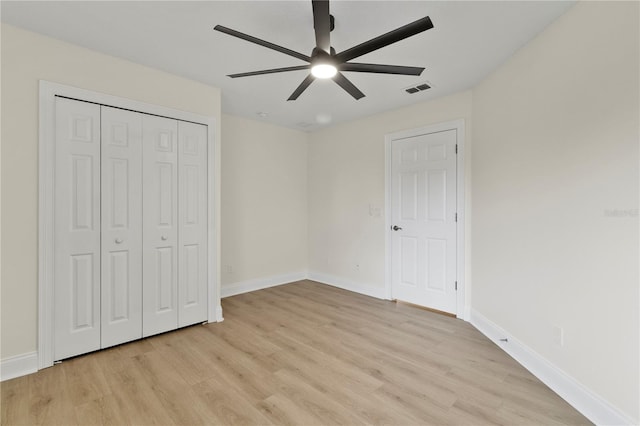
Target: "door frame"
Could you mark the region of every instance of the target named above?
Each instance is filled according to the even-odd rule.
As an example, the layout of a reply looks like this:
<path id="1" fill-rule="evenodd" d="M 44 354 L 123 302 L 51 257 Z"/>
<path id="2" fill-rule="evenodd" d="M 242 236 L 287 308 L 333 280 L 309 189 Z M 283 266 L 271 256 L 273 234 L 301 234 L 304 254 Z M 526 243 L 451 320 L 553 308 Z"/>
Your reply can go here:
<path id="1" fill-rule="evenodd" d="M 47 81 L 39 80 L 39 154 L 38 213 L 39 217 L 38 244 L 38 369 L 42 369 L 53 365 L 54 358 L 53 345 L 53 327 L 54 229 L 55 123 L 55 97 L 59 96 L 154 115 L 201 124 L 207 126 L 208 150 L 207 166 L 208 170 L 208 230 L 207 234 L 208 264 L 208 303 L 207 312 L 208 322 L 219 322 L 223 320 L 220 296 L 219 256 L 220 202 L 219 192 L 220 174 L 220 144 L 216 137 L 216 118 L 137 101 Z"/>
<path id="2" fill-rule="evenodd" d="M 385 135 L 385 292 L 387 299 L 394 300 L 392 285 L 392 275 L 391 228 L 392 224 L 391 220 L 392 180 L 392 145 L 394 141 L 423 135 L 451 130 L 456 130 L 457 142 L 456 173 L 456 201 L 457 211 L 456 234 L 456 268 L 457 282 L 456 317 L 469 321 L 469 308 L 466 303 L 465 258 L 465 171 L 464 167 L 465 139 L 465 123 L 464 119 L 450 121 L 434 124 L 423 127 L 399 131 Z"/>

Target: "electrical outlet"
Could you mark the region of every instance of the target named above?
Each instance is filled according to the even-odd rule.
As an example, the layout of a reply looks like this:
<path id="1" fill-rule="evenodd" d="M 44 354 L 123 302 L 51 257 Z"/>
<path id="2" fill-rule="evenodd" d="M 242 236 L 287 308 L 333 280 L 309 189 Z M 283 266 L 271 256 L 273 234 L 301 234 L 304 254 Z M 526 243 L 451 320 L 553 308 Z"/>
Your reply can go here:
<path id="1" fill-rule="evenodd" d="M 360 270 L 360 266 L 359 264 L 355 264 L 355 270 L 359 272 Z"/>
<path id="2" fill-rule="evenodd" d="M 230 274 L 234 273 L 233 272 L 233 267 L 230 265 L 225 265 L 224 267 L 225 273 Z"/>
<path id="3" fill-rule="evenodd" d="M 558 326 L 553 326 L 553 339 L 555 344 L 559 346 L 563 346 L 564 344 L 564 331 L 562 327 Z"/>

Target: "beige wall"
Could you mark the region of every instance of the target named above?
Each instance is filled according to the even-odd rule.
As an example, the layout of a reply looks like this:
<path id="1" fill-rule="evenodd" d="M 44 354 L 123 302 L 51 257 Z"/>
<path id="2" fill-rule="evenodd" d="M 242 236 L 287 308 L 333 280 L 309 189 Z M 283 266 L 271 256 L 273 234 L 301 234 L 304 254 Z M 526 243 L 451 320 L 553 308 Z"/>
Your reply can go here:
<path id="1" fill-rule="evenodd" d="M 638 422 L 639 338 L 638 212 L 639 74 L 639 3 L 580 2 L 474 89 L 472 259 L 474 292 L 472 307 L 571 376 Z M 564 347 L 553 343 L 553 326 L 564 328 Z M 629 210 L 634 217 L 609 217 L 612 210 Z"/>
<path id="2" fill-rule="evenodd" d="M 0 355 L 2 359 L 35 351 L 37 346 L 38 203 L 38 80 L 42 79 L 81 88 L 214 117 L 220 123 L 220 91 L 215 88 L 42 36 L 3 24 L 1 30 L 2 140 L 1 179 L 2 213 L 1 340 L 2 345 Z"/>
<path id="3" fill-rule="evenodd" d="M 284 274 L 307 271 L 307 134 L 302 132 L 233 116 L 223 115 L 222 144 L 222 286 Z"/>
<path id="4" fill-rule="evenodd" d="M 315 273 L 337 277 L 351 285 L 360 287 L 371 294 L 382 294 L 385 276 L 385 155 L 384 140 L 386 134 L 404 130 L 457 119 L 465 119 L 467 135 L 470 131 L 472 98 L 471 91 L 462 93 L 373 116 L 311 134 L 309 148 L 309 270 Z M 370 207 L 381 210 L 380 216 L 370 214 Z M 467 136 L 465 156 L 472 142 Z"/>

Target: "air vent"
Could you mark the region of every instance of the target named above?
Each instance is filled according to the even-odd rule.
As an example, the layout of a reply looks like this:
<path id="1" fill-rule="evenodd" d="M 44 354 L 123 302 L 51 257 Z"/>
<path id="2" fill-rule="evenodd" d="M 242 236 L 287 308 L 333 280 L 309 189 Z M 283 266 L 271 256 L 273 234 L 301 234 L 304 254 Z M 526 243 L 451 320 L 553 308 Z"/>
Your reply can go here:
<path id="1" fill-rule="evenodd" d="M 413 94 L 418 93 L 418 92 L 427 90 L 431 88 L 431 84 L 429 82 L 426 82 L 413 86 L 408 87 L 404 89 L 406 93 Z"/>

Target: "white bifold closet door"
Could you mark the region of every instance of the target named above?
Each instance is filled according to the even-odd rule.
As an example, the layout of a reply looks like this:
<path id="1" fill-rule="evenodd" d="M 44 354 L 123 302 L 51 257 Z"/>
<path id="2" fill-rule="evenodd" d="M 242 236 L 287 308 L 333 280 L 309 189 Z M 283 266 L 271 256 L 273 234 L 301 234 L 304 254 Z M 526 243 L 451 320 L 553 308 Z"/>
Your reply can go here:
<path id="1" fill-rule="evenodd" d="M 143 249 L 143 291 L 144 295 L 143 306 L 143 335 L 147 336 L 176 328 L 178 316 L 178 192 L 177 180 L 178 176 L 177 121 L 161 117 L 151 116 L 143 116 L 143 144 L 144 148 L 143 171 L 144 190 L 143 197 L 143 232 L 144 236 Z"/>
<path id="2" fill-rule="evenodd" d="M 144 191 L 143 200 L 144 222 L 144 263 L 144 306 L 143 335 L 147 336 L 205 320 L 207 316 L 207 234 L 206 217 L 207 207 L 206 150 L 207 130 L 206 126 L 146 115 L 143 119 L 144 151 L 143 159 Z"/>
<path id="3" fill-rule="evenodd" d="M 199 124 L 179 121 L 178 126 L 179 197 L 178 208 L 179 225 L 178 234 L 178 244 L 179 266 L 179 280 L 182 284 L 178 296 L 179 309 L 178 314 L 178 327 L 205 321 L 207 317 L 208 278 L 207 269 L 207 243 L 208 239 L 207 214 L 208 209 L 207 196 L 208 191 L 207 182 L 207 127 Z"/>
<path id="4" fill-rule="evenodd" d="M 102 254 L 101 281 L 101 348 L 111 346 L 142 337 L 142 139 L 142 114 L 130 111 L 102 106 L 101 118 L 101 176 L 102 222 L 101 249 Z"/>
<path id="5" fill-rule="evenodd" d="M 55 197 L 54 234 L 55 245 L 54 262 L 54 335 L 54 359 L 56 360 L 99 349 L 101 344 L 101 305 L 100 282 L 101 257 L 100 188 L 100 106 L 56 97 Z"/>
<path id="6" fill-rule="evenodd" d="M 207 226 L 207 126 L 63 98 L 56 98 L 56 131 L 54 263 L 54 359 L 58 360 L 207 320 L 208 297 Z"/>

